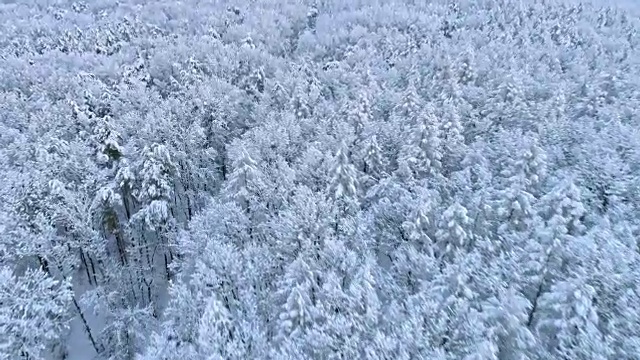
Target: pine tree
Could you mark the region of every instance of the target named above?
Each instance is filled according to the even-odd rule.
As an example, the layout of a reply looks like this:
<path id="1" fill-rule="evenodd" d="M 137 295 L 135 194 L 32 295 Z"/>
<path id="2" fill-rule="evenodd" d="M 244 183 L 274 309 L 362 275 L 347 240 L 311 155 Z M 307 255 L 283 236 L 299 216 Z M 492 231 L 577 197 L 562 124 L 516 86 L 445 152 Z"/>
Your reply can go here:
<path id="1" fill-rule="evenodd" d="M 22 276 L 16 276 L 7 266 L 1 266 L 0 271 L 0 323 L 0 330 L 3 335 L 0 345 L 0 356 L 4 359 L 42 359 L 49 355 L 54 347 L 62 342 L 70 320 L 69 308 L 72 298 L 72 293 L 68 283 L 57 281 L 41 270 L 27 270 Z"/>
<path id="2" fill-rule="evenodd" d="M 151 305 L 141 306 L 135 303 L 128 289 L 122 284 L 120 288 L 113 284 L 115 280 L 111 280 L 109 286 L 100 287 L 86 292 L 83 296 L 82 301 L 83 306 L 101 314 L 105 319 L 105 326 L 101 328 L 95 339 L 99 352 L 100 357 L 110 360 L 116 360 L 126 358 L 131 358 L 143 350 L 145 335 L 149 333 L 155 324 L 154 310 Z M 112 275 L 116 279 L 125 277 L 120 273 Z"/>
<path id="3" fill-rule="evenodd" d="M 139 186 L 134 192 L 134 196 L 143 206 L 135 215 L 135 217 L 141 219 L 149 229 L 153 230 L 165 224 L 167 220 L 171 217 L 171 207 L 173 202 L 174 188 L 173 180 L 177 170 L 176 166 L 173 162 L 166 146 L 158 144 L 153 144 L 143 150 L 143 159 L 140 165 L 138 177 L 139 181 Z"/>
<path id="4" fill-rule="evenodd" d="M 198 355 L 194 345 L 192 344 L 177 340 L 172 333 L 174 329 L 168 328 L 159 334 L 154 333 L 150 336 L 149 343 L 144 352 L 136 356 L 135 360 L 174 360 L 188 358 L 196 358 Z"/>
<path id="5" fill-rule="evenodd" d="M 480 317 L 486 330 L 486 335 L 488 340 L 491 344 L 493 358 L 502 360 L 511 359 L 516 359 L 523 360 L 535 358 L 536 350 L 538 346 L 536 338 L 531 330 L 527 326 L 527 311 L 530 307 L 529 301 L 511 287 L 505 291 L 499 291 L 498 296 L 489 298 L 483 305 L 483 311 Z"/>
<path id="6" fill-rule="evenodd" d="M 505 223 L 500 226 L 500 231 L 504 233 L 509 228 L 515 231 L 525 231 L 531 224 L 534 219 L 535 212 L 534 208 L 536 200 L 536 195 L 540 194 L 543 181 L 546 173 L 545 164 L 546 156 L 536 144 L 535 140 L 530 140 L 524 144 L 524 148 L 515 160 L 501 173 L 505 177 L 506 187 L 499 195 L 501 203 L 497 213 Z"/>
<path id="7" fill-rule="evenodd" d="M 335 156 L 330 170 L 331 178 L 328 190 L 332 198 L 338 202 L 343 212 L 353 213 L 359 207 L 358 192 L 359 184 L 356 170 L 350 161 L 346 144 L 342 142 Z"/>
<path id="8" fill-rule="evenodd" d="M 371 111 L 369 101 L 366 95 L 361 95 L 354 101 L 348 101 L 345 110 L 346 120 L 353 128 L 356 139 L 356 142 L 361 140 L 362 134 L 366 126 L 368 126 L 371 120 Z"/>
<path id="9" fill-rule="evenodd" d="M 410 221 L 404 223 L 403 226 L 407 235 L 408 233 L 408 239 L 414 242 L 416 249 L 431 256 L 435 256 L 435 244 L 432 239 L 433 235 L 432 232 L 435 227 L 430 218 L 430 204 L 426 204 L 417 209 L 417 210 Z"/>
<path id="10" fill-rule="evenodd" d="M 525 231 L 533 220 L 534 213 L 533 204 L 535 200 L 534 196 L 530 193 L 526 191 L 526 186 L 521 176 L 515 176 L 508 180 L 510 183 L 508 188 L 500 192 L 501 203 L 496 214 L 505 222 L 500 227 L 500 231 L 503 233 L 509 229 L 515 231 Z"/>
<path id="11" fill-rule="evenodd" d="M 242 150 L 241 154 L 233 163 L 233 169 L 226 186 L 225 191 L 230 200 L 235 201 L 242 209 L 248 213 L 251 213 L 251 199 L 255 190 L 255 181 L 258 180 L 259 173 L 258 172 L 257 164 L 250 156 L 246 150 Z"/>
<path id="12" fill-rule="evenodd" d="M 598 326 L 610 347 L 613 353 L 610 357 L 623 358 L 631 358 L 640 346 L 640 339 L 633 328 L 640 318 L 640 312 L 632 304 L 636 302 L 640 295 L 634 284 L 639 270 L 635 251 L 629 251 L 629 247 L 625 242 L 627 228 L 620 222 L 617 226 L 612 222 L 604 219 L 590 230 L 583 241 L 575 246 L 582 256 L 582 267 L 587 270 L 587 278 L 595 292 L 592 301 L 598 316 Z M 630 246 L 635 247 L 635 242 Z"/>
<path id="13" fill-rule="evenodd" d="M 429 279 L 429 268 L 425 265 L 436 260 L 427 252 L 420 251 L 413 244 L 406 243 L 398 245 L 391 253 L 392 266 L 390 275 L 393 276 L 395 287 L 395 294 L 403 294 L 412 295 L 419 291 L 422 284 Z"/>
<path id="14" fill-rule="evenodd" d="M 169 267 L 173 257 L 173 253 L 170 247 L 171 237 L 176 225 L 174 214 L 175 200 L 175 181 L 178 174 L 177 168 L 166 146 L 156 143 L 144 148 L 137 167 L 136 181 L 132 193 L 136 201 L 135 206 L 140 209 L 131 216 L 130 246 L 127 250 L 132 258 L 130 264 L 138 274 L 138 279 L 143 285 L 145 289 L 143 297 L 146 298 L 145 304 L 154 304 L 154 312 L 158 313 L 157 300 L 161 279 L 169 280 L 172 275 Z M 133 313 L 139 310 L 127 309 Z"/>
<path id="15" fill-rule="evenodd" d="M 340 243 L 335 249 L 328 249 L 328 257 L 338 268 L 331 267 L 323 284 L 322 301 L 326 322 L 322 324 L 321 331 L 330 338 L 328 353 L 329 357 L 334 358 L 343 354 L 352 357 L 364 357 L 365 350 L 375 339 L 379 322 L 381 303 L 376 293 L 375 266 L 372 258 L 365 255 L 360 265 L 355 252 L 342 248 Z"/>
<path id="16" fill-rule="evenodd" d="M 243 359 L 247 357 L 244 351 L 237 333 L 235 333 L 231 323 L 232 321 L 231 314 L 214 295 L 207 302 L 199 322 L 197 344 L 199 354 L 203 359 L 212 360 L 235 359 Z"/>
<path id="17" fill-rule="evenodd" d="M 302 258 L 298 258 L 287 268 L 281 283 L 279 285 L 279 292 L 285 301 L 278 316 L 277 335 L 278 341 L 282 343 L 301 341 L 307 331 L 317 320 L 316 310 L 314 308 L 316 304 L 319 290 L 318 278 Z"/>
<path id="18" fill-rule="evenodd" d="M 197 324 L 200 317 L 196 304 L 200 302 L 200 299 L 195 298 L 189 288 L 188 284 L 178 277 L 178 282 L 174 284 L 170 284 L 167 290 L 170 298 L 164 313 L 165 319 L 161 324 L 161 328 L 154 330 L 145 349 L 137 356 L 136 360 L 150 360 L 154 359 L 163 360 L 174 360 L 186 358 L 194 358 L 198 357 L 196 345 Z"/>
<path id="19" fill-rule="evenodd" d="M 581 220 L 585 211 L 580 199 L 580 193 L 576 186 L 570 181 L 565 180 L 555 187 L 552 191 L 541 199 L 542 204 L 541 219 L 533 234 L 534 236 L 528 241 L 524 247 L 523 259 L 525 280 L 523 286 L 525 295 L 531 300 L 532 306 L 529 312 L 527 324 L 532 327 L 537 318 L 541 299 L 555 281 L 564 278 L 569 272 L 576 258 L 571 249 L 586 229 Z"/>
<path id="20" fill-rule="evenodd" d="M 486 340 L 477 305 L 479 300 L 488 295 L 480 292 L 479 283 L 490 280 L 489 274 L 483 269 L 483 264 L 477 252 L 465 253 L 458 251 L 449 257 L 449 262 L 443 265 L 435 262 L 429 266 L 432 270 L 431 279 L 412 300 L 412 309 L 417 312 L 414 316 L 419 330 L 429 336 L 429 344 L 434 347 L 428 352 L 440 351 L 453 358 L 463 358 L 476 350 L 476 345 L 480 344 Z"/>
<path id="21" fill-rule="evenodd" d="M 386 162 L 382 150 L 378 144 L 376 136 L 374 135 L 368 140 L 364 150 L 363 163 L 363 167 L 362 171 L 364 174 L 363 180 L 360 182 L 367 187 L 372 186 L 377 181 L 385 175 Z"/>
<path id="22" fill-rule="evenodd" d="M 553 285 L 548 293 L 540 299 L 540 315 L 536 328 L 549 355 L 554 358 L 573 359 L 609 359 L 611 355 L 611 350 L 599 328 L 599 320 L 596 307 L 593 301 L 596 294 L 594 288 L 577 278 L 570 278 Z"/>
<path id="23" fill-rule="evenodd" d="M 113 128 L 110 117 L 107 116 L 101 119 L 98 119 L 95 127 L 93 136 L 97 146 L 96 156 L 98 164 L 104 164 L 110 167 L 114 163 L 124 156 L 124 150 L 121 145 L 122 139 L 121 134 Z"/>
<path id="24" fill-rule="evenodd" d="M 468 150 L 461 162 L 462 169 L 453 173 L 448 181 L 445 194 L 456 199 L 468 209 L 468 215 L 470 219 L 470 230 L 471 241 L 488 254 L 493 254 L 497 249 L 501 248 L 500 244 L 502 240 L 496 237 L 493 224 L 497 208 L 492 201 L 496 190 L 493 186 L 495 179 L 492 173 L 492 165 L 487 157 L 492 153 L 486 143 L 478 141 L 470 145 Z"/>
<path id="25" fill-rule="evenodd" d="M 437 255 L 440 257 L 453 255 L 457 251 L 469 248 L 469 244 L 470 236 L 468 232 L 468 226 L 471 220 L 468 218 L 466 208 L 459 204 L 455 203 L 446 209 L 441 218 L 435 236 L 438 246 L 438 250 Z"/>
<path id="26" fill-rule="evenodd" d="M 449 174 L 460 169 L 460 163 L 464 155 L 466 149 L 466 145 L 464 135 L 464 128 L 461 122 L 459 111 L 454 105 L 451 99 L 447 99 L 442 104 L 440 125 L 441 127 L 441 136 L 443 149 L 442 164 L 445 175 Z"/>
<path id="27" fill-rule="evenodd" d="M 401 129 L 408 124 L 414 124 L 418 122 L 418 119 L 423 106 L 422 101 L 418 93 L 415 79 L 412 79 L 402 94 L 400 102 L 395 106 L 393 115 L 395 124 Z"/>
<path id="28" fill-rule="evenodd" d="M 94 129 L 93 139 L 96 150 L 96 161 L 101 167 L 99 178 L 101 182 L 100 187 L 96 192 L 91 208 L 98 229 L 110 242 L 114 240 L 121 266 L 125 265 L 128 260 L 127 223 L 132 215 L 127 210 L 133 199 L 128 196 L 132 193 L 126 184 L 118 185 L 118 176 L 122 168 L 126 172 L 126 161 L 124 148 L 121 144 L 122 136 L 114 129 L 109 116 L 97 120 Z M 85 257 L 90 259 L 91 254 L 89 252 Z M 126 211 L 122 217 L 122 209 Z M 92 281 L 90 276 L 88 281 Z"/>
<path id="29" fill-rule="evenodd" d="M 578 236 L 583 234 L 586 229 L 583 220 L 586 210 L 581 198 L 581 190 L 569 179 L 561 182 L 552 189 L 550 193 L 541 198 L 540 202 L 540 214 L 546 221 L 547 226 L 556 236 L 565 234 L 571 236 Z"/>
<path id="30" fill-rule="evenodd" d="M 543 149 L 539 145 L 537 139 L 533 138 L 529 144 L 527 144 L 525 149 L 521 156 L 521 160 L 516 166 L 521 167 L 523 173 L 527 182 L 527 191 L 528 191 L 535 196 L 539 196 L 542 190 L 547 173 L 547 157 Z"/>
<path id="31" fill-rule="evenodd" d="M 310 118 L 313 113 L 312 105 L 307 92 L 303 84 L 298 83 L 295 87 L 292 94 L 291 99 L 291 106 L 294 113 L 297 119 L 305 119 Z"/>
<path id="32" fill-rule="evenodd" d="M 412 126 L 408 139 L 408 143 L 403 146 L 398 160 L 399 166 L 403 173 L 409 173 L 416 179 L 421 179 L 425 177 L 435 177 L 440 174 L 442 166 L 441 162 L 442 158 L 439 124 L 436 118 L 432 113 L 425 111 L 421 111 L 415 122 Z"/>
<path id="33" fill-rule="evenodd" d="M 164 312 L 164 317 L 160 329 L 155 331 L 152 338 L 153 342 L 145 351 L 146 358 L 152 358 L 157 352 L 156 346 L 166 346 L 177 355 L 166 359 L 177 359 L 183 356 L 194 357 L 205 355 L 199 352 L 197 344 L 201 318 L 209 301 L 218 301 L 223 305 L 231 318 L 242 318 L 243 308 L 237 281 L 240 268 L 244 266 L 245 275 L 250 273 L 249 267 L 241 262 L 238 245 L 248 243 L 248 220 L 245 212 L 233 203 L 216 199 L 191 221 L 189 230 L 181 233 L 176 242 L 182 256 L 175 261 L 180 270 L 174 281 L 170 281 L 168 286 L 169 300 Z"/>

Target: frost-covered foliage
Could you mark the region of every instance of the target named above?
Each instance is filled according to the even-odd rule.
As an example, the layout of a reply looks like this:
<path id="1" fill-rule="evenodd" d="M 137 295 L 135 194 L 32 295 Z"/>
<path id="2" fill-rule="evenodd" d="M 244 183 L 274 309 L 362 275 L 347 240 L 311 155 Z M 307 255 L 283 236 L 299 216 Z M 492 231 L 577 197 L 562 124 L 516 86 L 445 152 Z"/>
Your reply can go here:
<path id="1" fill-rule="evenodd" d="M 13 0 L 0 3 L 0 359 L 8 359 L 394 359 L 637 359 L 640 351 L 640 118 L 640 23 L 637 5 L 591 0 L 342 1 L 338 0 L 161 0 L 139 1 Z"/>
<path id="2" fill-rule="evenodd" d="M 8 267 L 2 267 L 0 271 L 0 320 L 0 326 L 3 336 L 0 346 L 0 356 L 4 359 L 13 359 L 22 357 L 31 358 L 41 358 L 64 339 L 69 320 L 66 309 L 71 299 L 71 293 L 68 284 L 61 284 L 41 270 L 27 270 L 23 276 L 15 276 Z"/>

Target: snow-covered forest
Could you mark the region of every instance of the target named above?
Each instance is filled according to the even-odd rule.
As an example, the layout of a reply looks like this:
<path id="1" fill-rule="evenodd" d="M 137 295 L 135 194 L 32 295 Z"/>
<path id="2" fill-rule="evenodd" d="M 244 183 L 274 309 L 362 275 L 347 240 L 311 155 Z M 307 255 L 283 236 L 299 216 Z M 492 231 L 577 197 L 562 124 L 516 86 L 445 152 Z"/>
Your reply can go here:
<path id="1" fill-rule="evenodd" d="M 631 5 L 571 0 L 3 0 L 0 4 L 0 360 L 198 360 L 291 359 L 640 360 L 640 12 Z"/>

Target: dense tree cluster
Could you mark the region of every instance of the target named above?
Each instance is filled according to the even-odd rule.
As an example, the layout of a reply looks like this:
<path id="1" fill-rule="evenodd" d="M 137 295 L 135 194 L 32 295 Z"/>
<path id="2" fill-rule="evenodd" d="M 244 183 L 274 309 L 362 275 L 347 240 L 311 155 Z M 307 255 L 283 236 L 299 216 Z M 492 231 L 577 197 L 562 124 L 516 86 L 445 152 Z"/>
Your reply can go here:
<path id="1" fill-rule="evenodd" d="M 33 1 L 2 1 L 0 13 L 0 359 L 208 360 L 221 359 L 394 359 L 539 360 L 636 359 L 640 353 L 640 187 L 640 21 L 636 9 L 587 1 L 513 0 L 414 1 L 394 0 L 182 0 Z"/>

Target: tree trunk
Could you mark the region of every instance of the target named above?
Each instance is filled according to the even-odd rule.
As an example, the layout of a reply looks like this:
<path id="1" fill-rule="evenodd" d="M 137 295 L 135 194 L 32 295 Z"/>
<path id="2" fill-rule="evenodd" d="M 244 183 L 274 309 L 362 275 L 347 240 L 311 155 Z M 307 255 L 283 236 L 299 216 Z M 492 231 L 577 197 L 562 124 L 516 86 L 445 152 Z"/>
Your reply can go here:
<path id="1" fill-rule="evenodd" d="M 80 256 L 82 263 L 83 267 L 84 267 L 89 285 L 92 285 L 92 279 L 87 261 L 83 251 L 81 249 L 80 252 Z"/>
<path id="2" fill-rule="evenodd" d="M 85 328 L 85 330 L 93 347 L 96 352 L 96 354 L 100 354 L 102 352 L 101 351 L 97 344 L 89 326 L 84 315 L 75 298 L 75 296 L 72 297 L 74 305 L 83 324 Z"/>

